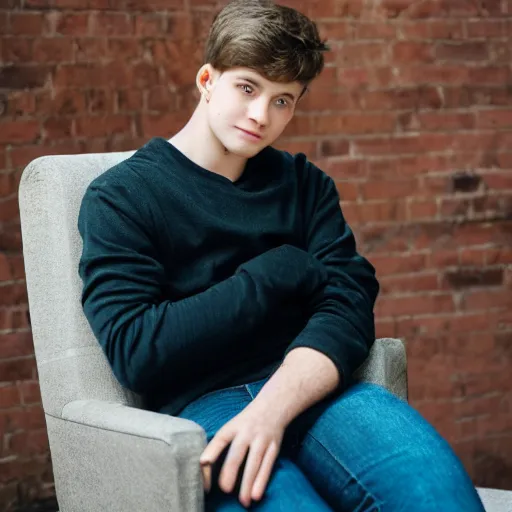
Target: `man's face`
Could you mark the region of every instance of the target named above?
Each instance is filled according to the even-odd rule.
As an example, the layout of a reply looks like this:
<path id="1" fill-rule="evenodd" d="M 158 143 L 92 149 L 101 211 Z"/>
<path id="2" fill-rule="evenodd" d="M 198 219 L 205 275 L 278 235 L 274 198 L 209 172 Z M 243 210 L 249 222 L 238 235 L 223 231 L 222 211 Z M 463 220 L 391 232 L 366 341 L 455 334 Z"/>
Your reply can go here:
<path id="1" fill-rule="evenodd" d="M 234 68 L 222 73 L 215 72 L 210 98 L 207 108 L 208 121 L 211 129 L 220 142 L 232 153 L 248 158 L 255 155 L 265 147 L 271 145 L 281 134 L 293 116 L 296 104 L 303 90 L 304 86 L 298 82 L 286 83 L 279 83 L 270 81 L 249 68 Z"/>

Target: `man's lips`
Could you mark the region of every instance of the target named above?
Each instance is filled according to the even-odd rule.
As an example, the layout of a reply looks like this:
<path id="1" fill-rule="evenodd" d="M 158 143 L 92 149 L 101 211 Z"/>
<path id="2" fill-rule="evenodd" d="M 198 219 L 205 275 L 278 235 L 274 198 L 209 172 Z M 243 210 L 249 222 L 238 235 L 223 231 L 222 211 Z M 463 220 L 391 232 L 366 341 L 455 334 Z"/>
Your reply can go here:
<path id="1" fill-rule="evenodd" d="M 252 137 L 261 138 L 263 137 L 261 135 L 244 129 L 237 127 L 240 130 L 248 134 L 254 136 Z"/>

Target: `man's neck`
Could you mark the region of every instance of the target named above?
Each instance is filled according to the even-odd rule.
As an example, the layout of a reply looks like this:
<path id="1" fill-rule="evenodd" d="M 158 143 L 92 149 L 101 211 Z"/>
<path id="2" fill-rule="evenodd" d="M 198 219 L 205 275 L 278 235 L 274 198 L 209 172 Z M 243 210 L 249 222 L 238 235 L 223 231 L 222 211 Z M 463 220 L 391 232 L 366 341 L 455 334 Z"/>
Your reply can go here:
<path id="1" fill-rule="evenodd" d="M 214 173 L 221 175 L 234 182 L 238 180 L 243 172 L 248 159 L 229 153 L 211 131 L 207 123 L 201 114 L 199 106 L 193 114 L 185 126 L 168 141 L 188 158 L 198 165 Z"/>

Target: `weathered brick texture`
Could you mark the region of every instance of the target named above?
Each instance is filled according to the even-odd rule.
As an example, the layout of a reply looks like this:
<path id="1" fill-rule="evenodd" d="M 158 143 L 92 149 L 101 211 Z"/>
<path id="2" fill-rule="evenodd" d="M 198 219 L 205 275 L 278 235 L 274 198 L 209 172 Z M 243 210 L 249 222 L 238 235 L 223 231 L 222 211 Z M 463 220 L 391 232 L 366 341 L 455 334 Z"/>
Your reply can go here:
<path id="1" fill-rule="evenodd" d="M 478 485 L 511 488 L 512 476 L 512 291 L 512 2 L 508 0 L 289 0 L 285 1 L 314 17 L 332 46 L 324 73 L 312 87 L 279 145 L 293 151 L 304 151 L 337 181 L 345 215 L 355 231 L 361 251 L 375 264 L 383 287 L 376 309 L 379 336 L 400 336 L 406 340 L 409 359 L 409 388 L 411 401 L 452 444 Z M 194 80 L 208 26 L 219 2 L 212 0 L 8 0 L 0 3 L 0 499 L 4 511 L 53 493 L 51 469 L 32 346 L 21 249 L 17 192 L 21 171 L 29 161 L 43 154 L 116 151 L 136 148 L 153 135 L 169 136 L 183 125 L 195 105 Z"/>

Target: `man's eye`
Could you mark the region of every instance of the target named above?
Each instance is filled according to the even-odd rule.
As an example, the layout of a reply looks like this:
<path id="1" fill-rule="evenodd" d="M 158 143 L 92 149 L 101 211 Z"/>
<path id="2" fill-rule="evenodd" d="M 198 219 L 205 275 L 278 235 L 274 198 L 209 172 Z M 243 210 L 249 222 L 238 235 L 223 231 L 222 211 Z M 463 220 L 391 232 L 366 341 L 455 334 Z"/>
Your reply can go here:
<path id="1" fill-rule="evenodd" d="M 251 93 L 252 92 L 252 88 L 249 86 L 245 84 L 243 84 L 239 86 L 243 91 L 247 93 Z"/>
<path id="2" fill-rule="evenodd" d="M 282 98 L 277 100 L 280 107 L 281 106 L 287 106 L 288 104 L 287 100 L 286 100 Z"/>

